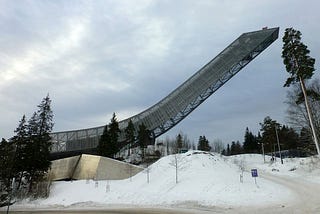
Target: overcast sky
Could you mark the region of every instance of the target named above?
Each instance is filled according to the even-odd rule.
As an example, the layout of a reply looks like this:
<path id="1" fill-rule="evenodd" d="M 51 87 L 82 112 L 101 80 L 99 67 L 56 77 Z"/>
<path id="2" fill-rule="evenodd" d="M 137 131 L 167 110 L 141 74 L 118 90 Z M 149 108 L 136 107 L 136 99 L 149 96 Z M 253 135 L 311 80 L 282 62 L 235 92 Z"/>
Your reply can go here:
<path id="1" fill-rule="evenodd" d="M 61 131 L 100 126 L 109 122 L 113 112 L 121 120 L 138 113 L 159 101 L 198 70 L 244 32 L 259 30 L 263 27 L 280 27 L 279 39 L 201 105 L 178 125 L 164 135 L 173 137 L 182 131 L 196 142 L 200 135 L 205 135 L 209 140 L 220 139 L 226 144 L 234 140 L 242 141 L 246 126 L 256 134 L 259 129 L 259 123 L 268 115 L 282 123 L 286 123 L 286 104 L 284 104 L 287 89 L 282 87 L 287 77 L 281 58 L 282 38 L 285 28 L 292 27 L 301 30 L 303 42 L 309 47 L 312 57 L 316 58 L 316 77 L 319 77 L 320 43 L 319 12 L 320 4 L 318 0 L 305 1 L 291 0 L 223 0 L 151 0 L 126 0 L 85 1 L 46 0 L 30 1 L 0 0 L 0 127 L 0 137 L 8 138 L 13 136 L 13 132 L 24 113 L 29 119 L 42 99 L 48 92 L 51 98 L 55 124 L 54 131 Z"/>

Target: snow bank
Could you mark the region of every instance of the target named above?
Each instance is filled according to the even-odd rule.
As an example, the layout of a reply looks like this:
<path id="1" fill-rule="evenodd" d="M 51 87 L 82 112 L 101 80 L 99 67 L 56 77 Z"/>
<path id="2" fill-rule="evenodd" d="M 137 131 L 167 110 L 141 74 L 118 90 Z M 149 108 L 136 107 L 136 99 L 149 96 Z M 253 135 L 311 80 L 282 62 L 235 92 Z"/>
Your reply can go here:
<path id="1" fill-rule="evenodd" d="M 38 206 L 55 207 L 88 204 L 99 206 L 103 205 L 119 204 L 140 206 L 166 206 L 184 204 L 192 204 L 208 206 L 215 206 L 236 205 L 246 206 L 250 205 L 272 204 L 281 201 L 291 200 L 291 192 L 286 188 L 259 177 L 257 179 L 257 185 L 249 172 L 243 172 L 243 183 L 240 182 L 241 166 L 245 164 L 240 157 L 226 157 L 216 154 L 197 151 L 191 151 L 184 154 L 180 154 L 176 156 L 178 165 L 178 183 L 176 183 L 175 155 L 164 157 L 149 167 L 149 172 L 148 174 L 146 169 L 130 179 L 115 181 L 101 181 L 97 182 L 92 180 L 88 181 L 84 180 L 69 182 L 55 182 L 52 187 L 50 197 L 44 200 L 39 200 L 28 203 L 28 206 Z M 252 161 L 257 161 L 255 157 L 251 157 Z M 146 181 L 149 173 L 149 182 Z M 251 159 L 245 156 L 243 158 Z"/>
<path id="2" fill-rule="evenodd" d="M 242 155 L 237 155 L 228 157 L 228 161 L 238 164 L 242 162 L 245 166 L 246 169 L 256 168 L 260 170 L 259 171 L 279 176 L 296 178 L 300 180 L 304 180 L 308 182 L 320 183 L 320 162 L 319 157 L 315 156 L 304 158 L 287 158 L 283 159 L 283 164 L 281 163 L 280 158 L 277 158 L 275 162 L 270 162 L 271 156 L 266 156 L 266 161 L 264 164 L 263 156 L 258 154 L 244 154 Z"/>

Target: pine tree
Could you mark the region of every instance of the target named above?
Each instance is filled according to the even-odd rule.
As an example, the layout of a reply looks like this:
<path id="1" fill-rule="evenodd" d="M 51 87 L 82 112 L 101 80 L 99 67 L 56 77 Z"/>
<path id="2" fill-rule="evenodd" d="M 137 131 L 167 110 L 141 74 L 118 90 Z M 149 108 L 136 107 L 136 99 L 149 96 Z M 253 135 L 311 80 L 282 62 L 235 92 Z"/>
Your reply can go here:
<path id="1" fill-rule="evenodd" d="M 233 141 L 232 141 L 230 149 L 230 155 L 234 155 L 237 154 L 236 151 L 236 143 Z"/>
<path id="2" fill-rule="evenodd" d="M 176 143 L 177 153 L 180 153 L 183 145 L 183 139 L 181 134 L 178 134 L 176 138 Z"/>
<path id="3" fill-rule="evenodd" d="M 308 49 L 306 45 L 301 42 L 301 32 L 292 28 L 287 28 L 283 37 L 283 49 L 282 54 L 283 62 L 286 68 L 286 70 L 290 75 L 283 87 L 288 87 L 295 83 L 299 83 L 303 93 L 306 108 L 310 125 L 312 131 L 313 137 L 317 150 L 318 155 L 320 155 L 320 149 L 318 143 L 317 135 L 315 129 L 311 112 L 309 105 L 307 94 L 307 90 L 305 84 L 305 80 L 309 79 L 313 76 L 315 69 L 314 70 L 315 59 L 309 56 L 310 51 Z"/>
<path id="4" fill-rule="evenodd" d="M 295 150 L 298 148 L 299 140 L 299 134 L 293 129 L 287 126 L 283 125 L 279 131 L 278 136 L 279 134 L 279 139 L 281 146 L 281 150 Z"/>
<path id="5" fill-rule="evenodd" d="M 39 144 L 39 153 L 38 160 L 40 160 L 37 169 L 38 170 L 44 173 L 45 172 L 49 169 L 51 165 L 50 156 L 50 149 L 52 144 L 50 134 L 52 130 L 54 124 L 52 120 L 53 120 L 53 113 L 51 109 L 51 101 L 49 97 L 49 95 L 47 95 L 38 106 L 38 122 L 37 120 L 38 125 L 38 129 L 37 140 Z"/>
<path id="6" fill-rule="evenodd" d="M 49 169 L 51 165 L 50 157 L 51 139 L 50 134 L 52 130 L 53 126 L 53 113 L 51 109 L 51 100 L 48 94 L 41 102 L 38 106 L 38 111 L 33 114 L 28 123 L 28 142 L 25 149 L 28 155 L 26 162 L 26 171 L 28 172 L 29 186 L 29 192 L 33 191 L 32 190 L 33 183 L 43 179 L 44 175 Z"/>
<path id="7" fill-rule="evenodd" d="M 206 151 L 210 151 L 211 149 L 210 144 L 209 146 L 209 141 L 207 140 L 205 136 L 201 136 L 199 137 L 198 146 L 198 150 Z"/>
<path id="8" fill-rule="evenodd" d="M 298 149 L 299 149 L 307 153 L 308 154 L 315 154 L 314 151 L 316 151 L 315 145 L 312 140 L 312 137 L 308 129 L 303 127 L 300 132 L 299 140 L 300 144 L 299 143 Z"/>
<path id="9" fill-rule="evenodd" d="M 238 141 L 236 142 L 235 153 L 238 154 L 242 154 L 243 152 L 243 148 L 240 142 Z"/>
<path id="10" fill-rule="evenodd" d="M 110 142 L 113 146 L 114 150 L 114 155 L 118 153 L 120 150 L 120 146 L 118 142 L 118 140 L 120 133 L 119 124 L 117 120 L 116 115 L 114 112 L 110 122 L 109 127 Z"/>
<path id="11" fill-rule="evenodd" d="M 131 118 L 128 123 L 128 125 L 125 130 L 125 134 L 126 140 L 129 146 L 128 151 L 128 155 L 130 155 L 130 150 L 132 145 L 133 146 L 135 143 L 135 128 L 133 124 Z"/>
<path id="12" fill-rule="evenodd" d="M 149 131 L 144 124 L 145 123 L 143 123 L 139 125 L 138 136 L 138 140 L 139 146 L 142 152 L 142 159 L 144 159 L 145 155 L 145 149 L 149 143 L 150 142 Z"/>
<path id="13" fill-rule="evenodd" d="M 15 150 L 15 146 L 13 143 L 9 142 L 3 138 L 2 139 L 0 143 L 0 172 L 0 208 L 2 205 L 6 205 L 9 199 L 9 194 L 11 190 L 11 180 L 13 175 L 12 172 L 14 157 Z"/>
<path id="14" fill-rule="evenodd" d="M 241 154 L 243 150 L 242 151 L 242 147 L 239 141 L 236 142 L 232 141 L 230 149 L 230 155 L 232 155 Z"/>
<path id="15" fill-rule="evenodd" d="M 261 143 L 265 144 L 264 145 L 264 148 L 266 153 L 271 152 L 275 152 L 275 150 L 277 143 L 275 128 L 279 129 L 280 126 L 281 125 L 274 120 L 273 120 L 268 116 L 264 119 L 263 123 L 260 123 L 261 128 L 260 130 L 262 135 L 261 138 Z"/>
<path id="16" fill-rule="evenodd" d="M 26 118 L 24 114 L 22 118 L 19 122 L 19 124 L 16 130 L 14 131 L 16 134 L 15 136 L 11 138 L 11 142 L 16 145 L 16 149 L 14 161 L 12 173 L 18 183 L 18 188 L 19 190 L 21 184 L 22 178 L 24 174 L 23 173 L 26 169 L 26 164 L 29 157 L 29 155 L 27 151 L 29 140 L 28 136 Z"/>
<path id="17" fill-rule="evenodd" d="M 119 152 L 118 138 L 120 133 L 119 125 L 118 124 L 115 113 L 113 113 L 113 115 L 109 124 L 105 126 L 102 136 L 100 138 L 98 146 L 98 153 L 99 155 L 111 158 L 114 158 L 117 152 Z"/>
<path id="18" fill-rule="evenodd" d="M 243 148 L 244 153 L 257 153 L 259 149 L 257 138 L 255 135 L 253 135 L 251 131 L 250 132 L 247 126 L 245 133 L 244 139 Z"/>
<path id="19" fill-rule="evenodd" d="M 98 149 L 98 153 L 101 157 L 102 156 L 113 158 L 115 150 L 114 146 L 112 145 L 111 144 L 110 137 L 108 129 L 108 125 L 107 124 L 104 128 L 103 134 L 101 136 L 99 140 L 99 143 L 97 149 Z"/>

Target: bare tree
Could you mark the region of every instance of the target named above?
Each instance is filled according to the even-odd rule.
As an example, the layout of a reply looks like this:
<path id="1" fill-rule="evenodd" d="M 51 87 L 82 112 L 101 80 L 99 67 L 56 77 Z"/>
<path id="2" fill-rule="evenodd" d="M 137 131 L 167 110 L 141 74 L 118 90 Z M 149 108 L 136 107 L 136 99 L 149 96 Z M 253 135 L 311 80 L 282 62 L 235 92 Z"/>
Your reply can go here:
<path id="1" fill-rule="evenodd" d="M 218 139 L 216 139 L 212 142 L 211 147 L 213 149 L 211 149 L 213 152 L 220 153 L 225 149 L 225 145 L 223 144 L 222 140 Z"/>
<path id="2" fill-rule="evenodd" d="M 305 105 L 303 104 L 304 100 L 301 89 L 298 85 L 294 85 L 293 89 L 287 92 L 287 96 L 286 103 L 288 105 L 287 112 L 287 119 L 288 123 L 298 131 L 306 130 L 308 138 L 312 140 L 312 132 L 307 113 Z M 314 127 L 317 134 L 317 138 L 320 139 L 320 98 L 319 100 L 320 92 L 320 82 L 317 78 L 311 82 L 311 83 L 307 85 L 308 90 L 307 91 L 310 110 L 313 120 Z M 301 139 L 304 141 L 308 141 L 308 139 Z M 312 148 L 317 149 L 314 145 Z"/>
<path id="3" fill-rule="evenodd" d="M 178 174 L 179 170 L 183 169 L 185 167 L 184 162 L 184 157 L 182 155 L 176 154 L 174 155 L 172 155 L 171 162 L 169 164 L 175 168 L 175 180 L 177 184 L 178 182 Z"/>
<path id="4" fill-rule="evenodd" d="M 187 135 L 188 134 L 183 134 L 183 148 L 188 150 L 191 149 L 192 149 L 192 144 L 190 140 Z"/>

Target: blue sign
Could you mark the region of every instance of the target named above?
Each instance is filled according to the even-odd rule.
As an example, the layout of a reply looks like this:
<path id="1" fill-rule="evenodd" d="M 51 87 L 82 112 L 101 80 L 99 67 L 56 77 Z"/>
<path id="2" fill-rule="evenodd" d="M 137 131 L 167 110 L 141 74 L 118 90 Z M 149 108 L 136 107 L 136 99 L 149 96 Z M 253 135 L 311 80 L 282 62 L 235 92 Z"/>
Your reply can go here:
<path id="1" fill-rule="evenodd" d="M 253 177 L 258 177 L 258 174 L 257 169 L 251 169 L 252 178 Z"/>

